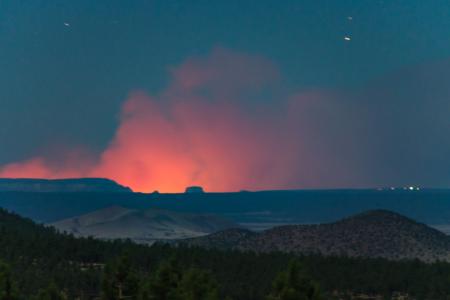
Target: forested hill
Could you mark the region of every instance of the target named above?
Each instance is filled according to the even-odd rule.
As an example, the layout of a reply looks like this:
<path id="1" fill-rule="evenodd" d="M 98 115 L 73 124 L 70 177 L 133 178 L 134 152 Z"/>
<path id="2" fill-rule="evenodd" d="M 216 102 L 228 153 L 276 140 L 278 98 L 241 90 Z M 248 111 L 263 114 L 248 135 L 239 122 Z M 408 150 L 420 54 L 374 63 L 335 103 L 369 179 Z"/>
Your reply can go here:
<path id="1" fill-rule="evenodd" d="M 29 220 L 0 209 L 0 262 L 0 296 L 5 296 L 6 287 L 12 287 L 14 297 L 3 299 L 37 300 L 58 299 L 117 299 L 117 286 L 121 286 L 128 299 L 140 300 L 161 298 L 142 298 L 146 295 L 153 295 L 157 292 L 186 294 L 193 291 L 189 287 L 197 287 L 201 290 L 216 296 L 195 298 L 199 300 L 214 299 L 261 300 L 270 294 L 277 295 L 277 290 L 272 290 L 272 283 L 279 272 L 286 269 L 289 262 L 295 257 L 302 267 L 302 274 L 317 282 L 325 299 L 335 299 L 332 295 L 345 296 L 352 300 L 351 295 L 359 294 L 370 295 L 408 295 L 417 299 L 445 299 L 450 292 L 448 281 L 450 273 L 450 265 L 446 263 L 425 264 L 418 261 L 407 261 L 397 262 L 380 259 L 361 259 L 340 257 L 300 256 L 279 253 L 263 254 L 248 253 L 155 245 L 150 247 L 131 243 L 126 241 L 101 241 L 88 238 L 75 238 L 71 236 L 57 233 L 54 229 L 38 225 Z M 177 300 L 190 299 L 177 296 Z M 4 264 L 9 265 L 10 273 Z"/>
<path id="2" fill-rule="evenodd" d="M 439 231 L 401 215 L 393 212 L 382 210 L 374 210 L 361 213 L 332 223 L 313 225 L 289 225 L 277 227 L 259 233 L 242 230 L 227 230 L 202 237 L 185 240 L 186 244 L 211 248 L 232 249 L 262 252 L 271 252 L 276 251 L 301 253 L 305 254 L 342 255 L 357 257 L 381 257 L 389 259 L 418 259 L 423 261 L 450 260 L 450 237 Z"/>

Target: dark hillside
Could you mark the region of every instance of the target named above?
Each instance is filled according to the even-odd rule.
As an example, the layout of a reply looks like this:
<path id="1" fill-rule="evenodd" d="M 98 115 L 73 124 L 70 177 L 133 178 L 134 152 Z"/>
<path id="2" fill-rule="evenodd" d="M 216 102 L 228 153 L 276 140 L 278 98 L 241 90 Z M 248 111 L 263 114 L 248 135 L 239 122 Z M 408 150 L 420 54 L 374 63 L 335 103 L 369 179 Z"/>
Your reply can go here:
<path id="1" fill-rule="evenodd" d="M 425 261 L 450 260 L 450 237 L 441 232 L 396 213 L 383 210 L 375 210 L 366 212 L 332 223 L 316 225 L 289 225 L 277 227 L 259 233 L 247 234 L 233 230 L 215 233 L 211 235 L 188 240 L 187 243 L 210 248 L 216 247 L 222 249 L 226 244 L 230 249 L 249 250 L 259 252 L 271 252 L 276 251 L 309 254 L 336 255 L 344 255 L 354 257 L 381 257 L 389 259 L 417 259 Z"/>
<path id="2" fill-rule="evenodd" d="M 20 300 L 30 300 L 40 288 L 47 287 L 52 282 L 71 299 L 95 299 L 100 295 L 102 274 L 104 266 L 121 255 L 127 254 L 131 267 L 142 281 L 151 276 L 161 262 L 174 257 L 178 260 L 180 269 L 184 270 L 192 266 L 210 271 L 219 284 L 221 297 L 230 296 L 235 300 L 262 300 L 270 289 L 272 281 L 279 271 L 285 269 L 288 263 L 294 256 L 280 253 L 260 254 L 229 251 L 208 250 L 197 248 L 172 247 L 165 245 L 143 246 L 124 241 L 102 241 L 86 238 L 77 238 L 57 233 L 53 229 L 38 225 L 29 220 L 0 209 L 0 260 L 9 264 L 21 295 Z M 395 262 L 382 259 L 373 259 L 334 257 L 325 257 L 318 255 L 311 256 L 297 256 L 309 275 L 319 282 L 327 297 L 334 291 L 341 293 L 361 293 L 375 295 L 391 295 L 395 292 L 406 293 L 415 298 L 435 300 L 445 299 L 450 292 L 448 281 L 450 273 L 450 265 L 446 263 L 427 264 L 416 261 Z M 241 235 L 246 236 L 246 232 L 242 230 Z"/>

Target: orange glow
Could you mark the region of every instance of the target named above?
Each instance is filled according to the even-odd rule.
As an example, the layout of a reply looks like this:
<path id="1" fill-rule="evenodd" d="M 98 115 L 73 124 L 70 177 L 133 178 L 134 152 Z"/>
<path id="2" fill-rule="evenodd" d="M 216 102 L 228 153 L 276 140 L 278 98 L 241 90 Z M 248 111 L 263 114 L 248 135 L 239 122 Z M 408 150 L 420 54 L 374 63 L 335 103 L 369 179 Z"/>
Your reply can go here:
<path id="1" fill-rule="evenodd" d="M 314 178 L 311 160 L 305 151 L 302 141 L 302 124 L 296 120 L 309 115 L 300 113 L 304 109 L 302 97 L 277 101 L 276 108 L 265 102 L 253 99 L 263 89 L 275 84 L 279 77 L 277 69 L 269 62 L 264 59 L 217 49 L 209 57 L 191 59 L 172 72 L 173 82 L 158 97 L 151 97 L 142 92 L 132 93 L 128 100 L 124 103 L 119 127 L 109 146 L 102 152 L 95 164 L 79 158 L 56 164 L 50 157 L 36 157 L 22 162 L 10 164 L 0 168 L 0 177 L 56 178 L 79 177 L 106 177 L 130 187 L 135 191 L 150 192 L 157 190 L 163 192 L 182 192 L 187 186 L 200 185 L 207 191 L 228 191 L 291 188 L 300 188 L 303 178 Z M 302 169 L 306 170 L 303 177 L 299 175 Z M 306 157 L 302 163 L 299 157 Z"/>

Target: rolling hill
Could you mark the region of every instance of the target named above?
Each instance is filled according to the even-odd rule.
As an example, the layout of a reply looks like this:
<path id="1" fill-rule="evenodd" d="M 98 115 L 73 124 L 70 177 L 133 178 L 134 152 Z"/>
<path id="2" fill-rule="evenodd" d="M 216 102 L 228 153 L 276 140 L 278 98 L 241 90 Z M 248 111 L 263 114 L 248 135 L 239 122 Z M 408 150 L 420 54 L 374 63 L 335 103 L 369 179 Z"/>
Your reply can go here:
<path id="1" fill-rule="evenodd" d="M 384 210 L 372 210 L 349 217 L 336 222 L 316 225 L 289 225 L 276 227 L 260 232 L 252 232 L 247 230 L 237 229 L 226 230 L 203 237 L 186 240 L 182 243 L 209 248 L 233 249 L 246 251 L 265 252 L 283 252 L 307 254 L 320 254 L 330 256 L 341 255 L 353 257 L 368 257 L 372 258 L 379 257 L 393 260 L 408 259 L 417 259 L 428 262 L 439 260 L 450 261 L 450 237 L 439 231 L 396 213 Z"/>
<path id="2" fill-rule="evenodd" d="M 113 206 L 83 215 L 48 224 L 61 231 L 84 237 L 90 236 L 102 239 L 130 239 L 139 243 L 150 243 L 160 240 L 170 240 L 202 236 L 228 228 L 237 227 L 237 224 L 221 217 L 203 214 L 196 214 L 180 213 L 154 208 L 142 210 L 134 209 L 130 209 L 118 206 Z"/>

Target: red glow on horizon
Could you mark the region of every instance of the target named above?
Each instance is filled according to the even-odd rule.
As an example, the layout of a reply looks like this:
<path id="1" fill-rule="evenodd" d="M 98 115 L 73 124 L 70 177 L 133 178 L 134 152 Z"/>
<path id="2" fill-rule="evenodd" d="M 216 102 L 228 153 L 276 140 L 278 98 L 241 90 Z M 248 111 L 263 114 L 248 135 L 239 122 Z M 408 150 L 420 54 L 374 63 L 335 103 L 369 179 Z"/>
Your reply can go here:
<path id="1" fill-rule="evenodd" d="M 95 163 L 87 162 L 81 157 L 73 157 L 61 163 L 54 163 L 50 157 L 35 157 L 25 161 L 6 165 L 0 168 L 0 177 L 54 178 L 99 177 L 109 178 L 138 192 L 183 192 L 187 186 L 200 185 L 207 191 L 227 191 L 295 188 L 318 185 L 324 178 L 316 174 L 312 165 L 321 163 L 314 162 L 315 152 L 304 145 L 304 135 L 311 139 L 312 129 L 305 126 L 302 120 L 310 118 L 308 112 L 309 106 L 320 104 L 320 99 L 315 99 L 313 104 L 303 97 L 289 97 L 276 102 L 276 106 L 260 100 L 253 100 L 262 90 L 278 81 L 279 77 L 278 70 L 269 62 L 259 57 L 239 54 L 217 48 L 209 57 L 191 59 L 173 71 L 173 81 L 165 91 L 156 97 L 151 97 L 142 92 L 134 92 L 123 105 L 120 125 L 110 144 Z M 318 170 L 325 173 L 329 170 Z"/>

